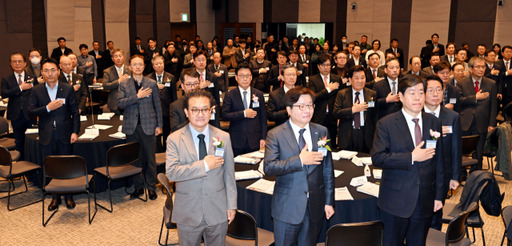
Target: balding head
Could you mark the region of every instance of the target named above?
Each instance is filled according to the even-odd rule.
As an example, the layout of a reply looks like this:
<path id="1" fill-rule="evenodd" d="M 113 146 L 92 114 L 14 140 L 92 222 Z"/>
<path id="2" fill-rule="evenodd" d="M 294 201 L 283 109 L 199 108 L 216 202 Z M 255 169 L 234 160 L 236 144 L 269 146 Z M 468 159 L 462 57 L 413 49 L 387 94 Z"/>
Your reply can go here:
<path id="1" fill-rule="evenodd" d="M 63 73 L 70 74 L 73 68 L 73 64 L 72 61 L 69 56 L 61 56 L 60 60 L 60 64 L 59 65 Z"/>

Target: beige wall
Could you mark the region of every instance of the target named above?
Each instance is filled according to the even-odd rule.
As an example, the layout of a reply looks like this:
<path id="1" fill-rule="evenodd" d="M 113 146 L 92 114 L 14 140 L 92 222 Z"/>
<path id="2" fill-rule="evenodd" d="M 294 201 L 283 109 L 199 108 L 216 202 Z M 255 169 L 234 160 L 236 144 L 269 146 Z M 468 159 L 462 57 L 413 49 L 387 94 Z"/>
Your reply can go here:
<path id="1" fill-rule="evenodd" d="M 320 22 L 321 8 L 321 1 L 315 0 L 299 0 L 299 13 L 298 18 L 299 22 Z"/>
<path id="2" fill-rule="evenodd" d="M 512 33 L 511 29 L 512 25 L 512 1 L 505 1 L 504 6 L 497 6 L 497 12 L 495 26 L 494 43 L 500 43 L 502 47 L 506 44 L 508 45 L 512 44 Z"/>
<path id="3" fill-rule="evenodd" d="M 181 13 L 185 13 L 188 14 L 189 20 L 190 22 L 190 5 L 188 0 L 169 0 L 170 16 L 170 22 L 181 22 Z"/>
<path id="4" fill-rule="evenodd" d="M 239 23 L 256 23 L 256 39 L 261 40 L 261 24 L 263 21 L 263 0 L 243 0 L 239 2 Z"/>
<path id="5" fill-rule="evenodd" d="M 212 0 L 196 0 L 196 8 L 197 30 L 197 34 L 200 35 L 203 40 L 205 46 L 208 41 L 212 39 L 215 34 L 215 13 L 212 7 Z"/>
<path id="6" fill-rule="evenodd" d="M 129 57 L 130 46 L 129 31 L 129 14 L 130 0 L 105 0 L 105 25 L 106 41 L 112 40 L 114 43 L 115 48 L 119 48 L 123 50 L 125 54 L 125 59 L 127 64 Z"/>
<path id="7" fill-rule="evenodd" d="M 361 35 L 366 34 L 368 37 L 368 43 L 371 43 L 375 39 L 379 39 L 381 42 L 381 50 L 383 51 L 389 46 L 391 27 L 391 12 L 392 0 L 357 0 L 357 8 L 353 11 L 351 7 L 352 1 L 347 1 L 347 34 L 349 41 L 360 40 Z"/>

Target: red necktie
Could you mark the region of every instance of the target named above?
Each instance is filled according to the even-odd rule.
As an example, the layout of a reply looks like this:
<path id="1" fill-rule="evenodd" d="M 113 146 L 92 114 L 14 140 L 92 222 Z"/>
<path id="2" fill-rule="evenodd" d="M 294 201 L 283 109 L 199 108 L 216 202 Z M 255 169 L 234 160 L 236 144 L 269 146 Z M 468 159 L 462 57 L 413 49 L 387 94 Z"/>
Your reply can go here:
<path id="1" fill-rule="evenodd" d="M 412 120 L 415 124 L 415 142 L 416 140 L 415 146 L 418 146 L 421 142 L 422 141 L 421 130 L 419 124 L 418 125 L 419 119 L 417 118 L 413 118 Z"/>
<path id="2" fill-rule="evenodd" d="M 203 78 L 202 73 L 199 73 L 199 78 L 200 76 L 199 81 L 202 82 L 203 82 Z"/>
<path id="3" fill-rule="evenodd" d="M 479 86 L 479 82 L 477 81 L 475 81 L 475 92 L 478 93 L 480 91 Z"/>

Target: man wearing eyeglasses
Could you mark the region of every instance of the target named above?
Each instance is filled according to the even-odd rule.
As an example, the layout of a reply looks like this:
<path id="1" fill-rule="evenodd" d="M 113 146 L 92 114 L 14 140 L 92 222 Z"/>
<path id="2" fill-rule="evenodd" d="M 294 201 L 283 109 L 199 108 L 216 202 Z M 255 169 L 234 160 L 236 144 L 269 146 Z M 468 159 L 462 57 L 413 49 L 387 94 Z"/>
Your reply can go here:
<path id="1" fill-rule="evenodd" d="M 326 152 L 325 157 L 322 152 L 318 152 L 319 144 L 319 139 L 329 139 L 329 133 L 326 127 L 310 122 L 314 114 L 313 92 L 306 88 L 298 86 L 291 89 L 285 95 L 286 110 L 290 117 L 288 121 L 276 127 L 269 131 L 265 151 L 264 171 L 266 176 L 275 176 L 276 180 L 272 199 L 271 210 L 274 227 L 274 238 L 276 246 L 291 245 L 316 245 L 322 226 L 324 218 L 330 219 L 334 213 L 334 178 L 331 152 Z"/>
<path id="2" fill-rule="evenodd" d="M 166 164 L 166 174 L 170 181 L 176 182 L 176 196 L 171 220 L 177 224 L 180 245 L 187 246 L 193 246 L 200 245 L 203 236 L 205 245 L 224 245 L 228 226 L 235 217 L 237 205 L 237 192 L 234 174 L 234 161 L 230 136 L 225 132 L 208 124 L 213 100 L 209 92 L 197 89 L 189 92 L 185 95 L 183 110 L 188 118 L 189 124 L 171 134 L 167 139 Z M 186 79 L 184 83 L 189 83 Z"/>
<path id="3" fill-rule="evenodd" d="M 264 98 L 262 92 L 250 86 L 252 79 L 251 71 L 248 65 L 244 63 L 238 66 L 235 78 L 238 83 L 238 87 L 227 92 L 223 101 L 222 116 L 224 120 L 230 121 L 229 131 L 233 145 L 233 151 L 235 156 L 259 150 L 265 146 L 265 140 L 267 132 L 267 121 Z"/>
<path id="4" fill-rule="evenodd" d="M 175 132 L 187 124 L 188 124 L 188 120 L 183 110 L 183 107 L 185 98 L 182 97 L 170 104 L 170 122 L 171 132 Z M 199 88 L 199 75 L 194 69 L 190 68 L 183 70 L 180 77 L 181 85 L 185 95 L 191 91 L 195 89 Z"/>

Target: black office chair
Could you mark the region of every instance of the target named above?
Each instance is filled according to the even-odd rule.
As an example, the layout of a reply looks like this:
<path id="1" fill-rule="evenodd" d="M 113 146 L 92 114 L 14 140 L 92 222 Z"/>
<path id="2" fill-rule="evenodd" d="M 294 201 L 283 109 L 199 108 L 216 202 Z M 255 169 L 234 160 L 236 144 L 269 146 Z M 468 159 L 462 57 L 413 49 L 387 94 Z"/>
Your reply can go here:
<path id="1" fill-rule="evenodd" d="M 46 221 L 45 218 L 45 209 L 44 200 L 47 195 L 55 194 L 60 195 L 66 194 L 87 193 L 88 195 L 88 206 L 89 224 L 91 224 L 97 212 L 97 207 L 95 206 L 95 211 L 91 218 L 91 202 L 89 188 L 89 184 L 94 176 L 87 173 L 87 165 L 85 160 L 83 157 L 75 155 L 66 155 L 58 156 L 47 156 L 44 161 L 43 168 L 44 173 L 43 180 L 43 184 L 46 184 L 43 188 L 42 217 L 42 223 L 45 227 L 59 209 L 57 208 Z M 51 181 L 47 184 L 46 180 L 51 178 Z"/>
<path id="2" fill-rule="evenodd" d="M 0 191 L 1 192 L 8 192 L 7 196 L 1 197 L 0 199 L 7 198 L 7 207 L 8 211 L 12 211 L 41 201 L 39 200 L 28 203 L 12 208 L 10 207 L 10 203 L 11 197 L 20 194 L 24 193 L 28 191 L 27 181 L 25 176 L 32 173 L 36 173 L 39 180 L 40 178 L 39 173 L 40 167 L 39 165 L 26 161 L 13 162 L 12 156 L 10 152 L 4 147 L 0 147 L 0 177 L 4 178 L 8 183 L 8 191 Z M 11 194 L 15 189 L 14 181 L 12 180 L 19 178 L 23 180 L 25 188 L 25 191 L 20 192 L 13 194 Z M 19 151 L 18 156 L 19 158 Z"/>
<path id="3" fill-rule="evenodd" d="M 160 173 L 156 176 L 158 181 L 162 186 L 165 191 L 166 196 L 166 200 L 165 204 L 163 208 L 163 216 L 160 233 L 159 238 L 159 245 L 178 245 L 179 243 L 168 244 L 169 230 L 177 229 L 177 228 L 176 224 L 171 221 L 172 214 L 173 210 L 173 203 L 172 196 L 173 194 L 170 187 L 168 178 L 167 177 L 164 173 Z M 167 232 L 165 240 L 165 244 L 162 244 L 161 240 L 164 227 L 164 225 L 167 229 Z"/>
<path id="4" fill-rule="evenodd" d="M 10 134 L 9 131 L 9 124 L 8 122 L 4 117 L 0 117 L 0 146 L 2 146 L 8 149 L 8 150 L 12 150 L 16 149 L 15 140 L 14 138 L 9 138 L 8 135 Z"/>
<path id="5" fill-rule="evenodd" d="M 383 231 L 383 223 L 380 221 L 370 221 L 372 222 L 350 223 L 344 223 L 335 225 L 329 228 L 326 235 L 326 246 L 381 246 L 383 242 L 382 243 Z"/>
<path id="6" fill-rule="evenodd" d="M 476 151 L 478 143 L 479 137 L 479 135 L 472 135 L 468 136 L 462 136 L 462 167 L 466 167 L 478 164 L 478 160 L 472 158 L 472 154 Z"/>
<path id="7" fill-rule="evenodd" d="M 502 246 L 507 235 L 507 232 L 512 221 L 512 206 L 506 206 L 502 211 L 502 218 L 505 228 L 505 230 L 503 234 L 502 240 L 500 244 Z M 511 245 L 511 241 L 507 239 L 507 245 Z"/>
<path id="8" fill-rule="evenodd" d="M 234 220 L 229 224 L 225 244 L 231 246 L 248 245 L 252 245 L 253 240 L 255 246 L 262 245 L 271 245 L 274 241 L 274 234 L 271 232 L 261 228 L 258 228 L 256 221 L 253 216 L 246 212 L 241 210 L 236 210 L 236 214 Z"/>
<path id="9" fill-rule="evenodd" d="M 470 213 L 472 213 L 478 209 L 478 202 L 472 202 L 466 211 L 459 213 L 448 225 L 446 233 L 430 228 L 427 237 L 426 245 L 443 245 L 447 246 L 451 245 L 468 246 L 472 244 L 469 239 L 464 237 L 467 233 L 467 219 Z"/>
<path id="10" fill-rule="evenodd" d="M 110 209 L 107 208 L 100 204 L 95 200 L 95 204 L 100 207 L 111 213 L 113 212 L 113 208 L 111 192 L 111 182 L 124 179 L 127 183 L 128 179 L 136 175 L 141 175 L 145 181 L 142 168 L 133 166 L 139 159 L 138 152 L 139 154 L 139 143 L 135 142 L 128 143 L 117 145 L 112 147 L 107 151 L 106 166 L 95 168 L 95 174 L 107 179 L 108 183 L 108 187 L 107 191 L 110 203 Z M 147 201 L 147 193 L 144 180 L 144 187 L 145 199 L 137 198 L 145 202 Z M 125 185 L 125 191 L 128 195 L 127 185 Z"/>

